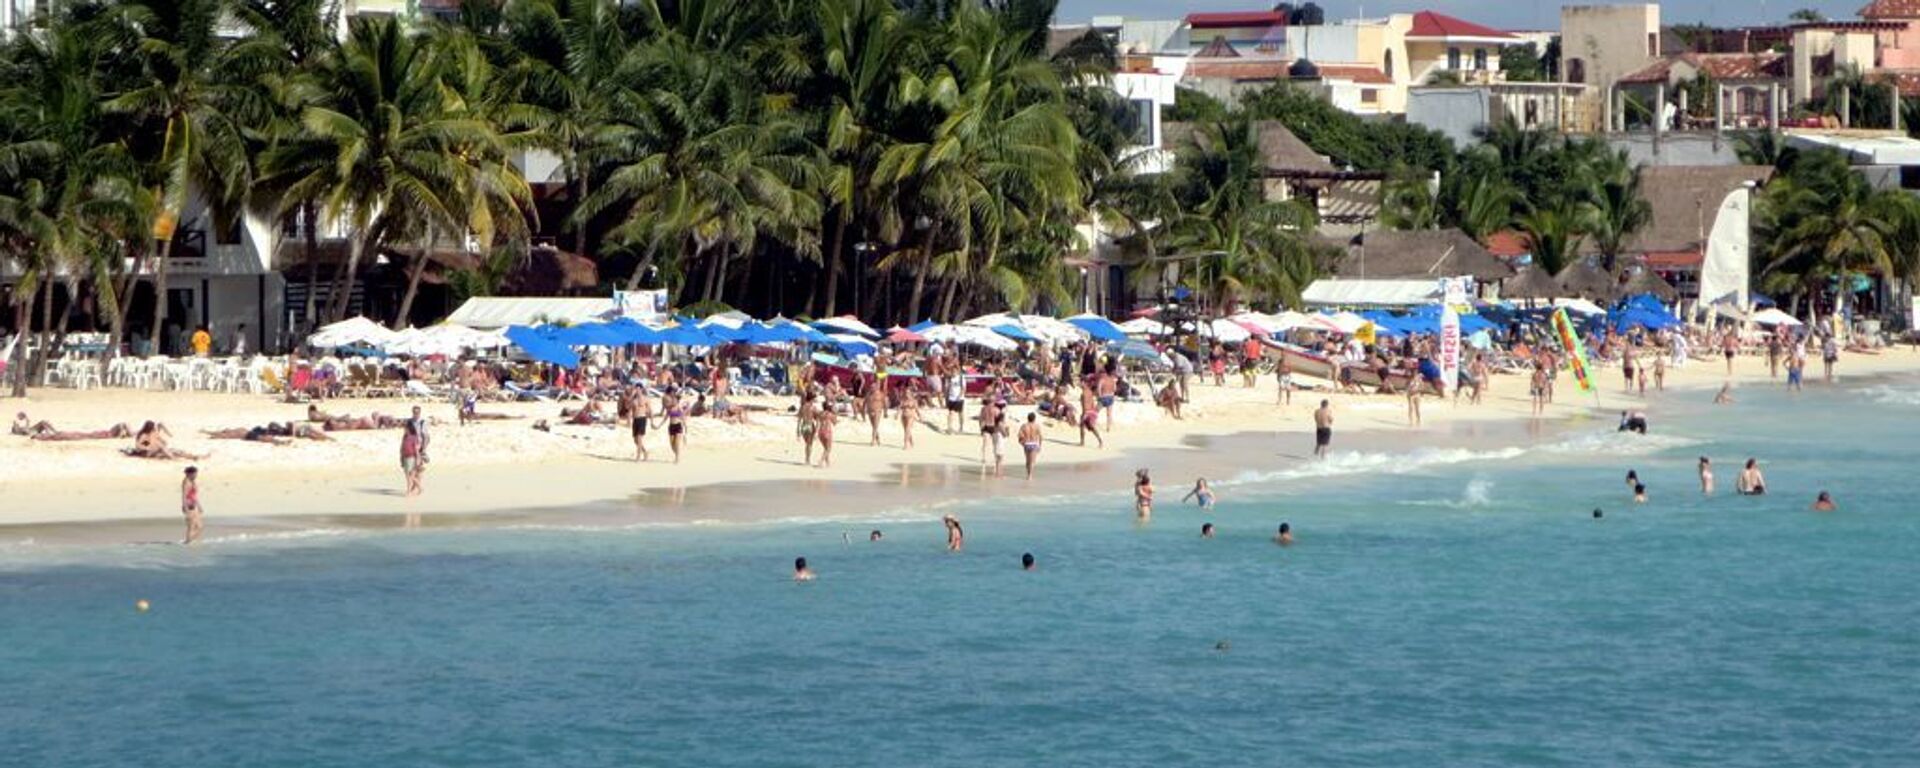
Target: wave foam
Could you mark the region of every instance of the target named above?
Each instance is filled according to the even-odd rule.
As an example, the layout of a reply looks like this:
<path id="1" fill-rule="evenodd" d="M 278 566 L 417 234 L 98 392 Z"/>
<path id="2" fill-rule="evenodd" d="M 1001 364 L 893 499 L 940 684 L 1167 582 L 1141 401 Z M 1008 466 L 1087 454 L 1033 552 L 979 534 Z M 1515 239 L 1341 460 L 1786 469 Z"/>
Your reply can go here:
<path id="1" fill-rule="evenodd" d="M 1920 407 L 1920 390 L 1905 389 L 1886 385 L 1877 385 L 1860 390 L 1861 394 L 1871 401 L 1880 404 L 1907 407 Z"/>

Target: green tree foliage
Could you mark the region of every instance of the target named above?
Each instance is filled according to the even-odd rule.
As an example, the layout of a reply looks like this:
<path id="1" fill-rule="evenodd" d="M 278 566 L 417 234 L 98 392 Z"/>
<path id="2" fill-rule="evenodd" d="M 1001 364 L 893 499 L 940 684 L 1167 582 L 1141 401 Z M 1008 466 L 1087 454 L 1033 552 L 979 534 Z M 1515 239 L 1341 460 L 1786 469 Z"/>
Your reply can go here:
<path id="1" fill-rule="evenodd" d="M 1548 63 L 1534 44 L 1530 43 L 1503 46 L 1499 52 L 1500 66 L 1506 80 L 1510 82 L 1545 82 L 1551 80 Z"/>
<path id="2" fill-rule="evenodd" d="M 1901 190 L 1876 190 L 1836 151 L 1800 152 L 1767 187 L 1756 204 L 1754 267 L 1761 290 L 1791 298 L 1796 312 L 1803 301 L 1813 301 L 1828 309 L 1844 310 L 1852 298 L 1851 276 L 1865 274 L 1911 280 L 1920 270 L 1920 202 Z"/>

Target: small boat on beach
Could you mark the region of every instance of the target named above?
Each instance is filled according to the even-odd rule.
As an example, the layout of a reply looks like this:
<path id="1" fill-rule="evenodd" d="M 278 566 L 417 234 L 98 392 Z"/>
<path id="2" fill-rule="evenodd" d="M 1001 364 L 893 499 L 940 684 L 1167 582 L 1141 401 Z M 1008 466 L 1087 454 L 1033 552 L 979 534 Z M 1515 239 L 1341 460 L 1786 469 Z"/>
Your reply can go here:
<path id="1" fill-rule="evenodd" d="M 1335 371 L 1342 367 L 1350 371 L 1350 380 L 1360 386 L 1378 388 L 1381 384 L 1380 376 L 1371 368 L 1359 365 L 1340 366 L 1328 355 L 1299 346 L 1267 338 L 1260 338 L 1264 355 L 1277 361 L 1284 359 L 1295 374 L 1310 376 L 1337 383 Z M 1394 391 L 1403 391 L 1413 379 L 1413 372 L 1396 370 L 1388 373 L 1388 383 Z"/>

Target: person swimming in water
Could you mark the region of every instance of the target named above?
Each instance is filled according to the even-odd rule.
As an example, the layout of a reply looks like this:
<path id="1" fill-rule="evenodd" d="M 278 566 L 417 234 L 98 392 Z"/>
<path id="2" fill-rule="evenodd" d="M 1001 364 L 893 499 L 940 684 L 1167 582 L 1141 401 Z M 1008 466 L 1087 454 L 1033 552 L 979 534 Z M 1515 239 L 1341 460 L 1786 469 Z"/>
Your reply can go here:
<path id="1" fill-rule="evenodd" d="M 1190 499 L 1194 500 L 1201 509 L 1213 509 L 1216 498 L 1205 477 L 1197 478 L 1194 488 L 1181 498 L 1182 503 Z"/>
<path id="2" fill-rule="evenodd" d="M 1837 510 L 1837 506 L 1828 491 L 1823 490 L 1819 492 L 1817 497 L 1811 508 L 1814 512 L 1831 512 Z"/>
<path id="3" fill-rule="evenodd" d="M 1763 475 L 1757 466 L 1757 460 L 1749 458 L 1737 481 L 1737 492 L 1742 495 L 1762 495 L 1766 494 L 1765 480 Z"/>
<path id="4" fill-rule="evenodd" d="M 1643 484 L 1636 484 L 1633 490 L 1634 494 L 1634 502 L 1637 504 L 1643 504 L 1647 502 L 1646 486 Z"/>
<path id="5" fill-rule="evenodd" d="M 883 535 L 881 531 L 877 529 L 870 531 L 869 542 L 879 542 L 883 539 Z"/>
<path id="6" fill-rule="evenodd" d="M 797 582 L 802 582 L 811 581 L 816 578 L 815 573 L 811 570 L 805 557 L 798 557 L 794 562 L 794 567 L 793 580 Z"/>
<path id="7" fill-rule="evenodd" d="M 1648 423 L 1644 413 L 1636 411 L 1622 411 L 1620 424 L 1617 431 L 1624 432 L 1632 432 L 1643 435 L 1647 434 Z"/>
<path id="8" fill-rule="evenodd" d="M 1205 539 L 1213 539 L 1215 530 L 1214 525 L 1210 522 L 1202 524 L 1200 536 Z"/>
<path id="9" fill-rule="evenodd" d="M 1021 558 L 1022 568 L 1025 571 L 1031 571 L 1035 570 L 1037 564 L 1035 556 L 1031 553 L 1023 553 Z"/>
<path id="10" fill-rule="evenodd" d="M 1627 473 L 1625 479 L 1626 486 L 1630 489 L 1640 484 L 1640 480 L 1637 474 L 1637 470 L 1630 469 Z"/>
<path id="11" fill-rule="evenodd" d="M 1274 539 L 1276 543 L 1281 546 L 1290 546 L 1293 542 L 1293 537 L 1291 528 L 1289 523 L 1284 522 L 1279 525 Z"/>

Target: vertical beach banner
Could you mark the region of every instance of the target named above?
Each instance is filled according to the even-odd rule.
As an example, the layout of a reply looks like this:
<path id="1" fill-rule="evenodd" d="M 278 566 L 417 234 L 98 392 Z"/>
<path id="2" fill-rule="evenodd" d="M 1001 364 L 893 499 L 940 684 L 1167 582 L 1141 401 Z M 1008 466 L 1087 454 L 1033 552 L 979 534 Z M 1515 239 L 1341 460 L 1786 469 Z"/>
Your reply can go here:
<path id="1" fill-rule="evenodd" d="M 1451 306 L 1443 306 L 1441 316 L 1439 342 L 1439 362 L 1443 387 L 1441 394 L 1446 394 L 1455 390 L 1458 386 L 1462 352 L 1461 326 L 1459 316 Z"/>
<path id="2" fill-rule="evenodd" d="M 1587 360 L 1584 348 L 1572 324 L 1565 308 L 1556 308 L 1551 318 L 1551 325 L 1554 333 L 1568 359 L 1569 366 L 1582 392 L 1592 392 L 1593 388 L 1587 367 Z"/>

